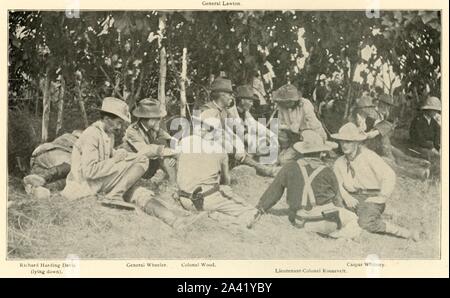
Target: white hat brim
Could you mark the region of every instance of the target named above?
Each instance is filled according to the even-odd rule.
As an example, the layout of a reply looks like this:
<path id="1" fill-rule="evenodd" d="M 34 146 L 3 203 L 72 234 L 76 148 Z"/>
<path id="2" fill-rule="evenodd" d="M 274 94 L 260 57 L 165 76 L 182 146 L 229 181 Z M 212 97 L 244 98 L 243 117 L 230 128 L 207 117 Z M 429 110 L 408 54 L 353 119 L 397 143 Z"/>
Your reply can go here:
<path id="1" fill-rule="evenodd" d="M 298 152 L 303 154 L 307 153 L 320 152 L 330 151 L 337 148 L 338 147 L 337 143 L 328 141 L 323 145 L 309 145 L 308 143 L 302 142 L 298 142 L 293 145 L 294 149 Z"/>
<path id="2" fill-rule="evenodd" d="M 331 137 L 334 139 L 344 141 L 356 141 L 360 142 L 366 140 L 367 138 L 368 137 L 364 135 L 354 136 L 348 136 L 342 135 L 338 133 L 334 134 L 331 134 Z"/>
<path id="3" fill-rule="evenodd" d="M 430 106 L 425 106 L 421 107 L 421 110 L 432 110 L 441 111 L 441 108 L 440 107 Z"/>

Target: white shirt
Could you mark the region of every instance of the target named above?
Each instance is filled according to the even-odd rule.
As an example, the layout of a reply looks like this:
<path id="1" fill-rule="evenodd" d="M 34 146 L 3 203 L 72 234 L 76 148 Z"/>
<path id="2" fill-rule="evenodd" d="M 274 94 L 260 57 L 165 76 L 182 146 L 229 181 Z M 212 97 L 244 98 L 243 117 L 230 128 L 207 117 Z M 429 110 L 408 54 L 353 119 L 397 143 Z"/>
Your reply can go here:
<path id="1" fill-rule="evenodd" d="M 338 181 L 341 194 L 344 199 L 348 198 L 350 196 L 349 192 L 354 192 L 360 189 L 362 190 L 373 189 L 380 189 L 380 196 L 388 198 L 390 197 L 394 189 L 396 180 L 396 174 L 392 169 L 379 155 L 363 146 L 360 147 L 360 152 L 353 161 L 350 161 L 350 165 L 354 170 L 355 174 L 353 178 L 351 171 L 348 170 L 347 159 L 344 155 L 340 157 L 335 161 L 334 170 Z"/>

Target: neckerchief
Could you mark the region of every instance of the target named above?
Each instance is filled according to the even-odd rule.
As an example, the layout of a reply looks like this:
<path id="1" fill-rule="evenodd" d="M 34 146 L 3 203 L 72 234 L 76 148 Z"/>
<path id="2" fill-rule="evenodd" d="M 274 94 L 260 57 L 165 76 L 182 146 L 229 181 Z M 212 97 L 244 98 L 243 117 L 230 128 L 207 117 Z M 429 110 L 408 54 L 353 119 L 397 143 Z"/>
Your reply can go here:
<path id="1" fill-rule="evenodd" d="M 352 165 L 351 166 L 351 162 L 357 158 L 361 152 L 361 151 L 360 147 L 358 147 L 354 158 L 350 160 L 346 154 L 345 156 L 347 167 L 347 173 L 350 172 L 353 179 L 354 177 L 355 179 L 355 171 Z"/>

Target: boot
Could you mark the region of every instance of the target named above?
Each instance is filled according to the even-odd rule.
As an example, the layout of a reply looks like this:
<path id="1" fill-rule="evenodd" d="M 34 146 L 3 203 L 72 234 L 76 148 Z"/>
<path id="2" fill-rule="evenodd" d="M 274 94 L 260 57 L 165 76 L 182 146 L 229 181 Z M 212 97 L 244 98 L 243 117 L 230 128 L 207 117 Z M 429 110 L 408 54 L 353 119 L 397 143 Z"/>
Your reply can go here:
<path id="1" fill-rule="evenodd" d="M 420 240 L 420 236 L 418 231 L 411 231 L 405 228 L 397 226 L 397 225 L 390 223 L 386 223 L 386 233 L 402 238 L 409 239 L 411 239 L 416 242 Z"/>
<path id="2" fill-rule="evenodd" d="M 252 229 L 254 226 L 259 220 L 263 214 L 263 211 L 259 210 L 257 210 L 250 218 L 250 220 L 246 223 L 246 227 L 249 229 Z"/>
<path id="3" fill-rule="evenodd" d="M 45 178 L 35 174 L 31 174 L 23 178 L 23 182 L 26 189 L 28 187 L 26 186 L 39 187 L 45 185 L 46 181 Z"/>

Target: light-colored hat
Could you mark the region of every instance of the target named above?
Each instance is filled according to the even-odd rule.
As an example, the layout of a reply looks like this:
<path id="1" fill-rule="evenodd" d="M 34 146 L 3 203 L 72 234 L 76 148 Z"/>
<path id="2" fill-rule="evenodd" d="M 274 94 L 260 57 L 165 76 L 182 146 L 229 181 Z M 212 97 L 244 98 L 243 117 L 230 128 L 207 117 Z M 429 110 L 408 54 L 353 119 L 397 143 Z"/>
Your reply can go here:
<path id="1" fill-rule="evenodd" d="M 333 142 L 325 141 L 319 134 L 312 130 L 304 130 L 302 134 L 303 141 L 295 143 L 293 147 L 298 152 L 303 154 L 307 153 L 318 152 L 329 151 L 337 148 L 338 147 L 337 143 Z"/>
<path id="2" fill-rule="evenodd" d="M 211 85 L 211 92 L 222 92 L 233 93 L 232 84 L 231 80 L 220 77 L 216 78 Z"/>
<path id="3" fill-rule="evenodd" d="M 336 134 L 332 134 L 331 137 L 337 140 L 350 141 L 359 141 L 359 142 L 363 141 L 367 138 L 366 134 L 359 129 L 354 123 L 349 122 L 342 126 Z"/>
<path id="4" fill-rule="evenodd" d="M 370 108 L 370 107 L 374 108 L 375 106 L 373 103 L 373 98 L 368 96 L 363 96 L 357 99 L 356 98 L 355 107 L 357 109 L 366 108 Z"/>
<path id="5" fill-rule="evenodd" d="M 99 109 L 98 110 L 115 115 L 127 122 L 131 122 L 129 110 L 128 105 L 123 101 L 119 99 L 112 97 L 107 97 L 103 99 L 103 100 L 101 108 Z"/>
<path id="6" fill-rule="evenodd" d="M 441 111 L 441 101 L 436 97 L 428 97 L 425 102 L 423 106 L 420 108 L 423 110 L 432 110 Z"/>
<path id="7" fill-rule="evenodd" d="M 161 112 L 160 105 L 160 103 L 154 99 L 150 98 L 146 98 L 139 101 L 135 109 L 133 109 L 132 113 L 134 117 L 141 118 L 161 118 L 166 116 L 168 114 L 165 112 Z"/>
<path id="8" fill-rule="evenodd" d="M 300 100 L 299 94 L 297 88 L 294 86 L 290 84 L 286 84 L 277 90 L 273 92 L 273 101 L 277 102 L 298 101 Z"/>

